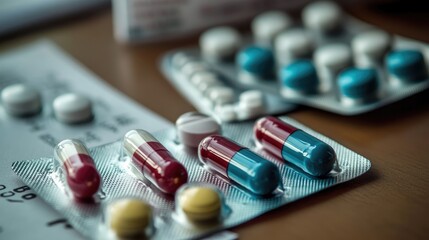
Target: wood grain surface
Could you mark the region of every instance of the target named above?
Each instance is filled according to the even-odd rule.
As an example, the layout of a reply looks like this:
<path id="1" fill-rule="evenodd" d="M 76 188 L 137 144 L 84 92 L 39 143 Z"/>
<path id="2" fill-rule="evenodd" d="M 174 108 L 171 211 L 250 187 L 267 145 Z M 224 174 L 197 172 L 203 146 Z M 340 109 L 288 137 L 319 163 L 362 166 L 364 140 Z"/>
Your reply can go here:
<path id="1" fill-rule="evenodd" d="M 349 182 L 332 188 L 269 213 L 234 229 L 239 234 L 241 239 L 416 239 L 429 239 L 429 135 L 429 96 L 428 91 L 389 107 L 356 117 L 345 117 L 309 108 L 303 107 L 288 115 L 316 130 L 330 137 L 371 160 L 373 168 L 366 174 Z M 0 51 L 11 49 L 40 38 L 50 39 L 107 82 L 140 103 L 171 121 L 174 121 L 181 114 L 195 109 L 164 79 L 158 68 L 160 57 L 168 50 L 197 43 L 197 35 L 173 41 L 134 46 L 121 45 L 115 42 L 112 36 L 112 17 L 108 8 L 85 14 L 81 16 L 16 34 L 0 39 Z M 378 6 L 355 6 L 347 9 L 351 14 L 391 32 L 429 42 L 429 13 L 417 9 L 405 11 L 385 10 Z"/>

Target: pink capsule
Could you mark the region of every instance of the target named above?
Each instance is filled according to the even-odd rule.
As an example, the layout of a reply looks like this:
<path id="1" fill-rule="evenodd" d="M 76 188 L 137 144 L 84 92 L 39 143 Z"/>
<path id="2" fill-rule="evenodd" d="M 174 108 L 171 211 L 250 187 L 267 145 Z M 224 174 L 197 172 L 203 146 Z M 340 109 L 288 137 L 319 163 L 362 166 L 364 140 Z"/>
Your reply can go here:
<path id="1" fill-rule="evenodd" d="M 101 179 L 94 162 L 87 149 L 83 143 L 79 140 L 67 139 L 58 144 L 55 149 L 55 155 L 57 160 L 63 168 L 66 176 L 66 180 L 69 187 L 75 197 L 81 199 L 90 198 L 97 192 L 100 186 Z"/>

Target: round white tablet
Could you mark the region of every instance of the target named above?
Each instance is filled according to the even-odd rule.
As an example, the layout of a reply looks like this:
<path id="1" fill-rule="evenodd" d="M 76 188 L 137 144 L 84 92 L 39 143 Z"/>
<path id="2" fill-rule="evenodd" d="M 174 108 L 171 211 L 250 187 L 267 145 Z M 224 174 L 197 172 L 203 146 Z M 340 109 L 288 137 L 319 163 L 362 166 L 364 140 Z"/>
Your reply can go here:
<path id="1" fill-rule="evenodd" d="M 275 44 L 274 42 L 276 53 L 276 57 L 278 62 L 282 65 L 286 65 L 297 59 L 302 58 L 310 57 L 312 52 L 314 48 L 314 42 L 311 36 L 307 31 L 300 29 L 295 29 L 279 34 L 275 39 Z"/>
<path id="2" fill-rule="evenodd" d="M 211 135 L 220 134 L 221 128 L 219 124 L 213 118 L 203 114 L 195 112 L 189 112 L 180 116 L 176 121 L 176 126 L 178 137 L 181 143 L 187 146 L 192 147 L 198 147 L 200 141 L 206 137 Z"/>
<path id="3" fill-rule="evenodd" d="M 35 114 L 40 112 L 42 104 L 41 103 L 41 97 L 38 91 L 31 87 L 24 84 L 15 84 L 7 87 L 2 90 L 1 94 L 1 98 L 3 105 L 5 109 L 10 115 L 17 116 L 27 116 Z"/>
<path id="4" fill-rule="evenodd" d="M 208 91 L 208 97 L 213 104 L 214 105 L 221 105 L 233 102 L 235 97 L 235 94 L 233 89 L 229 87 L 223 86 L 216 86 L 218 87 L 214 87 L 209 90 Z"/>
<path id="5" fill-rule="evenodd" d="M 206 78 L 199 82 L 197 83 L 199 84 L 195 85 L 198 90 L 204 95 L 207 95 L 210 90 L 215 87 L 222 86 L 223 86 L 223 83 L 217 78 Z"/>
<path id="6" fill-rule="evenodd" d="M 181 71 L 188 79 L 194 74 L 201 71 L 206 71 L 208 70 L 208 66 L 202 62 L 196 61 L 192 61 L 185 63 L 181 69 Z"/>
<path id="7" fill-rule="evenodd" d="M 71 124 L 84 122 L 88 121 L 92 119 L 92 105 L 90 100 L 86 97 L 82 95 L 73 93 L 68 93 L 59 96 L 54 100 L 53 105 L 55 117 L 60 121 L 66 123 Z"/>
<path id="8" fill-rule="evenodd" d="M 342 22 L 342 11 L 338 5 L 333 2 L 327 1 L 321 1 L 312 3 L 305 7 L 302 14 L 303 21 L 305 26 L 310 29 L 320 32 L 327 33 L 334 31 L 338 29 Z"/>
<path id="9" fill-rule="evenodd" d="M 237 117 L 235 105 L 231 104 L 226 104 L 228 105 L 219 105 L 215 107 L 215 113 L 218 118 L 223 122 L 229 122 L 237 120 Z"/>
<path id="10" fill-rule="evenodd" d="M 245 92 L 244 92 L 240 95 L 239 100 L 239 102 L 235 110 L 237 115 L 238 119 L 242 120 L 249 119 L 262 115 L 265 111 L 265 106 L 262 92 L 255 90 L 250 90 Z"/>
<path id="11" fill-rule="evenodd" d="M 199 42 L 201 51 L 204 56 L 210 59 L 218 61 L 232 57 L 238 49 L 241 43 L 241 37 L 238 31 L 232 28 L 228 27 L 217 27 L 208 30 L 201 35 Z"/>
<path id="12" fill-rule="evenodd" d="M 270 46 L 277 35 L 281 32 L 291 27 L 292 25 L 292 19 L 288 15 L 283 12 L 277 11 L 271 11 L 260 14 L 256 17 L 252 22 L 251 28 L 254 36 L 257 42 L 266 46 Z"/>
<path id="13" fill-rule="evenodd" d="M 199 86 L 201 83 L 211 81 L 217 81 L 219 80 L 217 74 L 213 73 L 215 72 L 205 71 L 199 71 L 201 72 L 197 72 L 191 76 L 190 80 L 191 84 L 195 86 Z"/>
<path id="14" fill-rule="evenodd" d="M 391 46 L 391 37 L 388 33 L 381 30 L 373 30 L 359 34 L 353 38 L 352 43 L 352 48 L 355 58 L 355 64 L 361 67 L 368 67 L 378 63 L 382 62 L 385 55 L 389 50 Z"/>

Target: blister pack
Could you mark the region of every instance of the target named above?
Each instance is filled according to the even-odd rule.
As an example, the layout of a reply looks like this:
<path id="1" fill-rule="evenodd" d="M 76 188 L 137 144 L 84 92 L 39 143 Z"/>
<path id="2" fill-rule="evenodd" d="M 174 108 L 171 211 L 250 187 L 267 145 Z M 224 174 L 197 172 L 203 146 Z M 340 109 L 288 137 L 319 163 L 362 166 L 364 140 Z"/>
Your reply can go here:
<path id="1" fill-rule="evenodd" d="M 294 19 L 284 12 L 276 11 L 266 12 L 254 18 L 251 25 L 252 35 L 245 37 L 231 27 L 218 27 L 205 31 L 200 38 L 199 47 L 178 49 L 165 55 L 161 65 L 162 70 L 169 80 L 196 108 L 209 113 L 225 121 L 243 120 L 259 115 L 291 110 L 291 103 L 305 105 L 344 115 L 354 115 L 364 113 L 392 103 L 429 88 L 428 73 L 428 48 L 427 44 L 387 33 L 347 15 L 336 5 L 330 2 L 314 2 L 302 10 L 302 19 Z M 242 97 L 233 97 L 230 92 L 242 92 L 248 90 L 253 92 Z M 253 114 L 241 114 L 248 111 Z"/>
<path id="2" fill-rule="evenodd" d="M 369 160 L 332 140 L 287 117 L 276 118 L 266 117 L 255 123 L 251 121 L 221 125 L 222 135 L 210 135 L 200 142 L 198 149 L 190 147 L 194 144 L 188 140 L 205 137 L 193 134 L 191 139 L 182 119 L 176 123 L 181 127 L 177 133 L 175 129 L 165 130 L 152 135 L 143 130 L 133 130 L 127 133 L 122 141 L 90 149 L 88 153 L 76 143 L 72 148 L 66 146 L 74 141 L 68 141 L 56 149 L 57 158 L 44 158 L 14 162 L 12 168 L 22 180 L 34 189 L 50 205 L 65 216 L 73 226 L 85 236 L 91 239 L 114 239 L 122 236 L 131 236 L 140 233 L 155 239 L 186 239 L 199 237 L 246 222 L 264 213 L 322 190 L 355 178 L 368 171 L 371 165 Z M 79 170 L 74 168 L 92 168 L 95 164 L 102 182 L 94 198 L 87 201 L 78 201 L 72 196 L 88 192 L 76 187 L 76 181 Z M 188 122 L 208 122 L 200 115 L 186 115 Z M 273 141 L 271 132 L 276 132 L 285 146 L 279 148 L 278 142 Z M 58 161 L 70 165 L 58 169 Z M 288 156 L 288 162 L 280 161 L 283 156 Z M 309 161 L 312 156 L 317 156 L 319 160 Z M 64 183 L 64 173 L 69 184 Z M 98 177 L 91 177 L 91 184 Z M 319 159 L 329 159 L 322 163 Z M 277 151 L 280 157 L 275 157 Z M 93 194 L 95 188 L 90 188 Z M 93 161 L 87 159 L 92 156 Z"/>

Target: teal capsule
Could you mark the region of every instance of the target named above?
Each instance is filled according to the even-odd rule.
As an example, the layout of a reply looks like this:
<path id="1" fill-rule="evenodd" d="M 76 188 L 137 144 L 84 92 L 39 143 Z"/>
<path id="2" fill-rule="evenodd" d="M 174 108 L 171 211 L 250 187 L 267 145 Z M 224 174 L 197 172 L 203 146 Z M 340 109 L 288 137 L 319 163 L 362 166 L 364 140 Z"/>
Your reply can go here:
<path id="1" fill-rule="evenodd" d="M 282 86 L 299 92 L 308 94 L 317 93 L 319 86 L 319 81 L 316 70 L 313 63 L 308 60 L 298 60 L 282 68 L 279 73 Z"/>
<path id="2" fill-rule="evenodd" d="M 238 55 L 237 59 L 237 63 L 240 68 L 246 72 L 251 74 L 257 77 L 269 77 L 273 75 L 274 67 L 274 58 L 272 53 L 269 49 L 261 47 L 255 46 L 249 46 L 241 51 Z"/>
<path id="3" fill-rule="evenodd" d="M 422 80 L 427 78 L 427 69 L 423 54 L 417 50 L 396 50 L 389 53 L 386 58 L 386 64 L 388 72 L 393 76 L 402 81 L 409 82 L 414 82 Z"/>
<path id="4" fill-rule="evenodd" d="M 339 74 L 338 79 L 338 87 L 340 94 L 346 97 L 353 99 L 367 99 L 376 96 L 378 89 L 378 79 L 376 70 L 371 68 L 358 68 L 352 67 L 345 70 Z"/>

